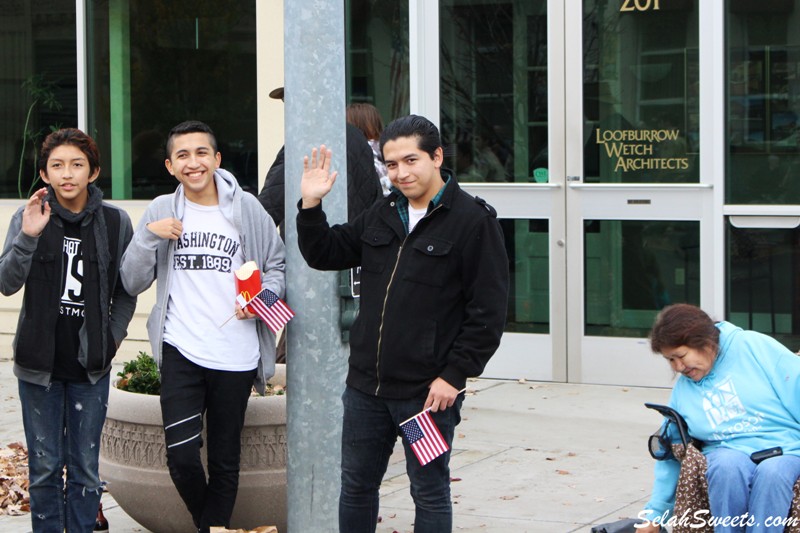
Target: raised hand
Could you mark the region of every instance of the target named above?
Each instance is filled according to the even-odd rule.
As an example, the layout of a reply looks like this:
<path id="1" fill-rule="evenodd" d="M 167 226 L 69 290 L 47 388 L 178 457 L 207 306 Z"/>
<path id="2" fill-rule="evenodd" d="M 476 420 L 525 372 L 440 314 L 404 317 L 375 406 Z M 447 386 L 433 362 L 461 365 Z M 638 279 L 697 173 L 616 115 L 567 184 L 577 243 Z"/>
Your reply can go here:
<path id="1" fill-rule="evenodd" d="M 27 202 L 23 211 L 22 218 L 22 232 L 29 236 L 34 237 L 39 236 L 49 221 L 51 212 L 51 208 L 48 201 L 43 200 L 47 193 L 47 188 L 43 187 L 35 192 Z"/>
<path id="2" fill-rule="evenodd" d="M 165 239 L 176 240 L 179 238 L 182 232 L 182 224 L 180 220 L 171 217 L 151 222 L 146 226 L 148 230 L 160 237 Z"/>
<path id="3" fill-rule="evenodd" d="M 301 186 L 302 208 L 310 208 L 319 205 L 321 199 L 329 193 L 336 179 L 338 172 L 331 173 L 330 168 L 332 157 L 332 150 L 326 148 L 325 145 L 321 145 L 318 149 L 313 147 L 310 160 L 308 156 L 304 156 L 303 165 L 303 172 Z"/>

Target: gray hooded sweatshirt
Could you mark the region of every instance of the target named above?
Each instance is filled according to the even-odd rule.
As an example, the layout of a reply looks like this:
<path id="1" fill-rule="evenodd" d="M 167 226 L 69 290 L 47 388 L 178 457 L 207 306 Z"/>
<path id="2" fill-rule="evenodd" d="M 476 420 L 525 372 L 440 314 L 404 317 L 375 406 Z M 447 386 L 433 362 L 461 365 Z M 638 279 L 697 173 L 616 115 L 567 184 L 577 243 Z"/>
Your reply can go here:
<path id="1" fill-rule="evenodd" d="M 170 276 L 176 241 L 161 238 L 145 227 L 151 222 L 171 217 L 183 220 L 185 201 L 183 185 L 179 185 L 174 193 L 155 198 L 147 208 L 122 259 L 121 278 L 125 289 L 132 295 L 137 295 L 149 288 L 154 280 L 158 279 L 156 301 L 147 321 L 147 328 L 154 359 L 161 367 L 163 336 L 171 281 Z M 247 260 L 253 260 L 260 266 L 262 286 L 282 298 L 285 292 L 285 248 L 273 222 L 255 196 L 244 191 L 238 184 L 234 176 L 223 169 L 217 169 L 214 176 L 221 211 L 239 232 L 242 249 Z M 260 351 L 260 357 L 255 385 L 262 394 L 267 381 L 275 373 L 275 337 L 263 321 L 256 319 Z"/>

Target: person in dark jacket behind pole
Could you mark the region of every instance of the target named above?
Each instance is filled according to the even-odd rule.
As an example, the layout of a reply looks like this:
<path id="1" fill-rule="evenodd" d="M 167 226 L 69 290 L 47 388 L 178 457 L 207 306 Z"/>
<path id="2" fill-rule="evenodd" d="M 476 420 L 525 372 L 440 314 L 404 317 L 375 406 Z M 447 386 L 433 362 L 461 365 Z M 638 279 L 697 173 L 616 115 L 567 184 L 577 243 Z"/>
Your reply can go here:
<path id="1" fill-rule="evenodd" d="M 360 213 L 365 210 L 382 196 L 381 182 L 375 167 L 372 150 L 360 129 L 347 122 L 346 130 L 347 174 L 348 178 L 347 193 L 348 220 L 352 220 Z M 285 162 L 284 157 L 285 147 L 281 147 L 267 174 L 262 190 L 258 195 L 258 200 L 273 220 L 282 237 L 285 238 Z M 276 354 L 276 363 L 286 363 L 286 331 L 282 330 L 277 343 Z M 283 87 L 278 87 L 269 93 L 270 98 L 283 100 L 285 92 Z"/>
<path id="2" fill-rule="evenodd" d="M 347 190 L 348 220 L 352 220 L 382 196 L 380 180 L 375 169 L 373 155 L 365 136 L 356 126 L 346 123 L 347 172 L 348 178 Z M 282 235 L 284 235 L 285 202 L 285 168 L 284 151 L 285 147 L 281 147 L 267 174 L 264 184 L 258 198 L 264 208 L 272 218 Z M 284 100 L 284 88 L 280 87 L 270 92 L 270 98 Z"/>
<path id="3" fill-rule="evenodd" d="M 299 247 L 310 267 L 321 270 L 339 270 L 361 265 L 361 310 L 351 332 L 349 367 L 343 398 L 342 460 L 339 529 L 350 533 L 375 532 L 379 505 L 379 489 L 401 422 L 428 408 L 449 448 L 452 444 L 455 427 L 460 421 L 460 410 L 467 377 L 479 376 L 499 345 L 505 322 L 509 282 L 508 261 L 502 232 L 493 207 L 461 190 L 452 172 L 442 169 L 443 151 L 437 127 L 424 117 L 412 115 L 395 120 L 381 133 L 380 146 L 393 186 L 392 193 L 346 224 L 329 226 L 321 204 L 336 180 L 336 172 L 330 172 L 332 152 L 323 145 L 305 157 L 297 222 Z M 452 505 L 450 496 L 449 451 L 421 467 L 407 441 L 403 441 L 415 510 L 415 532 L 443 532 L 452 530 Z"/>
<path id="4" fill-rule="evenodd" d="M 102 201 L 103 193 L 95 184 L 100 172 L 100 155 L 95 141 L 79 129 L 69 128 L 52 132 L 43 142 L 39 162 L 39 175 L 48 186 L 40 189 L 12 216 L 0 262 L 0 293 L 10 296 L 26 286 L 14 342 L 14 373 L 18 380 L 23 422 L 29 454 L 29 491 L 33 532 L 88 531 L 93 530 L 103 487 L 98 471 L 100 436 L 106 415 L 112 359 L 125 336 L 136 305 L 136 298 L 125 291 L 119 279 L 120 260 L 134 233 L 127 213 Z"/>

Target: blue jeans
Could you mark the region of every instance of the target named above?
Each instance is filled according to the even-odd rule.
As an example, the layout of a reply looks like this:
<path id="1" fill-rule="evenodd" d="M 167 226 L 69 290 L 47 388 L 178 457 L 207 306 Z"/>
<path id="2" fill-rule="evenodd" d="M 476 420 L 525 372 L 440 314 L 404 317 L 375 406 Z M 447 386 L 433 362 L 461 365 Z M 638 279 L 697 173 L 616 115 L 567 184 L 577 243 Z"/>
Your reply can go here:
<path id="1" fill-rule="evenodd" d="M 32 528 L 35 533 L 70 532 L 89 532 L 93 529 L 103 488 L 98 472 L 98 466 L 101 432 L 106 416 L 109 388 L 109 374 L 95 384 L 54 381 L 47 387 L 18 380 L 24 428 L 29 456 L 29 486 Z M 63 474 L 66 465 L 66 488 Z"/>
<path id="2" fill-rule="evenodd" d="M 344 414 L 342 436 L 341 492 L 339 506 L 339 531 L 351 533 L 375 532 L 379 507 L 379 489 L 397 438 L 400 434 L 399 424 L 422 410 L 425 398 L 406 400 L 391 400 L 368 395 L 347 386 L 343 395 Z M 411 485 L 410 491 L 415 504 L 415 533 L 439 533 L 452 531 L 452 506 L 450 493 L 449 451 L 422 467 L 406 441 L 402 439 L 405 452 L 406 469 Z M 460 410 L 464 395 L 460 395 L 452 407 L 431 415 L 447 444 L 451 448 L 456 425 L 461 421 Z"/>
<path id="3" fill-rule="evenodd" d="M 784 524 L 779 520 L 787 518 L 793 495 L 793 485 L 800 475 L 800 456 L 785 455 L 767 459 L 758 464 L 753 463 L 746 453 L 725 448 L 719 448 L 707 454 L 710 512 L 718 520 L 727 517 L 740 517 L 746 513 L 751 519 L 745 528 L 741 523 L 734 526 L 718 524 L 714 533 L 744 532 L 750 533 L 773 532 L 783 532 Z"/>

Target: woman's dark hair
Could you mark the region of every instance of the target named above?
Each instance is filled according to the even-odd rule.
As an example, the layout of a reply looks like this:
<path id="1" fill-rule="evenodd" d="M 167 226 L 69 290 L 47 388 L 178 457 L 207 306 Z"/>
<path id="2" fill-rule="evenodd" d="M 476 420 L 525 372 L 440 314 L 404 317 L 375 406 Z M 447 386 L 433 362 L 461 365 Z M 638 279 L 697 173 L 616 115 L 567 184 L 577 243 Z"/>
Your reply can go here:
<path id="1" fill-rule="evenodd" d="M 368 140 L 378 140 L 383 129 L 383 122 L 380 114 L 376 107 L 371 104 L 365 103 L 352 103 L 347 106 L 346 111 L 346 121 L 361 130 Z"/>
<path id="2" fill-rule="evenodd" d="M 100 169 L 100 155 L 99 150 L 94 140 L 89 136 L 80 130 L 75 128 L 63 128 L 49 134 L 44 140 L 42 145 L 38 162 L 39 170 L 45 173 L 47 172 L 47 163 L 51 153 L 56 148 L 62 145 L 72 145 L 79 149 L 87 158 L 90 169 L 90 177 L 95 171 Z"/>
<path id="3" fill-rule="evenodd" d="M 189 120 L 181 123 L 172 128 L 167 136 L 166 147 L 166 154 L 167 158 L 171 158 L 173 145 L 173 141 L 174 137 L 185 134 L 194 133 L 205 133 L 209 136 L 209 140 L 212 150 L 216 153 L 218 150 L 216 138 L 211 128 L 206 124 L 200 121 L 194 120 Z"/>
<path id="4" fill-rule="evenodd" d="M 651 350 L 656 353 L 663 353 L 664 349 L 686 346 L 694 349 L 701 350 L 711 346 L 716 353 L 719 343 L 719 329 L 715 326 L 715 322 L 701 308 L 688 304 L 674 304 L 664 308 L 657 316 L 650 334 L 650 340 Z"/>
<path id="5" fill-rule="evenodd" d="M 442 148 L 441 140 L 438 128 L 426 118 L 418 115 L 409 115 L 397 119 L 391 122 L 382 132 L 380 138 L 380 150 L 382 155 L 385 143 L 401 137 L 416 137 L 418 141 L 418 149 L 428 153 L 433 160 L 437 148 Z"/>

